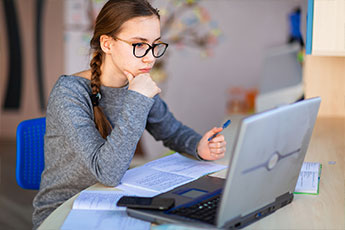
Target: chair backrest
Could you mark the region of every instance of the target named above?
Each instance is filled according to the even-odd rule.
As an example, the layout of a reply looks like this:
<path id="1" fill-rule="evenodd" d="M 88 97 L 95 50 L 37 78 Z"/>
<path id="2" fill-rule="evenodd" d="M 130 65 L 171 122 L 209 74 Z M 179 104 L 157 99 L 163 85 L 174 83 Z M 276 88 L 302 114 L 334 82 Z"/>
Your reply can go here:
<path id="1" fill-rule="evenodd" d="M 46 127 L 46 119 L 44 116 L 43 118 L 39 118 L 28 120 L 23 121 L 18 125 L 16 135 L 17 156 L 16 163 L 16 179 L 19 186 L 25 189 L 32 189 L 36 190 L 40 188 L 41 174 L 44 168 L 44 138 Z"/>

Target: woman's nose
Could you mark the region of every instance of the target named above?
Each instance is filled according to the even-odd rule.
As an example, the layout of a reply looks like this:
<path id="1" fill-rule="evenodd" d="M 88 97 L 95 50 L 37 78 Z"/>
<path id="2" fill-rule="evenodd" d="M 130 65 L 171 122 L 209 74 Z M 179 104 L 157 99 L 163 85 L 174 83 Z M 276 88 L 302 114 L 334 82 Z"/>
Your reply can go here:
<path id="1" fill-rule="evenodd" d="M 151 49 L 143 58 L 144 59 L 142 59 L 144 63 L 150 63 L 154 62 L 156 58 L 154 57 L 152 51 L 151 53 Z"/>

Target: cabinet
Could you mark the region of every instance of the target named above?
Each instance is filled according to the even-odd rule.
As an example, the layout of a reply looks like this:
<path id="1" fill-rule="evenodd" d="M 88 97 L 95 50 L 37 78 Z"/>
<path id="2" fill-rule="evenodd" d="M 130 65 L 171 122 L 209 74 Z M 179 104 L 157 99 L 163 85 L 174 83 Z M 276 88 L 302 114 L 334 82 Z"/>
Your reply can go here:
<path id="1" fill-rule="evenodd" d="M 327 117 L 345 117 L 345 57 L 329 57 L 321 56 L 307 55 L 305 60 L 304 73 L 305 97 L 308 98 L 318 96 L 322 99 L 318 116 Z"/>
<path id="2" fill-rule="evenodd" d="M 308 0 L 307 34 L 306 45 L 306 53 L 308 54 L 324 56 L 345 56 L 345 0 Z"/>
<path id="3" fill-rule="evenodd" d="M 306 98 L 320 96 L 322 100 L 319 112 L 319 116 L 338 117 L 345 117 L 345 0 L 308 0 L 307 32 L 306 43 L 306 54 L 312 54 L 306 56 L 303 74 Z"/>

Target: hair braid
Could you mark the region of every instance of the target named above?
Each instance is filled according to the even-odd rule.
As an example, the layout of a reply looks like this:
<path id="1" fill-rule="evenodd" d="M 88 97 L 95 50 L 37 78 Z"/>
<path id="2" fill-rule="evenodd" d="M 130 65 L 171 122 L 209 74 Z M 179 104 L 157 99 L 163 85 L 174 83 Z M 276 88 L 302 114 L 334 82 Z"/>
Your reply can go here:
<path id="1" fill-rule="evenodd" d="M 90 63 L 91 71 L 91 82 L 92 94 L 96 94 L 99 93 L 100 89 L 101 82 L 100 81 L 101 71 L 100 67 L 102 63 L 102 53 L 98 51 L 95 51 L 92 59 Z"/>
<path id="2" fill-rule="evenodd" d="M 92 59 L 90 63 L 91 71 L 91 83 L 92 95 L 96 95 L 101 92 L 100 91 L 101 81 L 100 82 L 101 71 L 100 66 L 101 68 L 102 60 L 102 53 L 98 51 L 95 51 Z M 94 116 L 94 120 L 96 125 L 96 127 L 99 131 L 102 137 L 105 138 L 109 135 L 112 129 L 110 123 L 107 119 L 102 110 L 99 106 L 97 101 L 96 105 L 93 103 Z"/>

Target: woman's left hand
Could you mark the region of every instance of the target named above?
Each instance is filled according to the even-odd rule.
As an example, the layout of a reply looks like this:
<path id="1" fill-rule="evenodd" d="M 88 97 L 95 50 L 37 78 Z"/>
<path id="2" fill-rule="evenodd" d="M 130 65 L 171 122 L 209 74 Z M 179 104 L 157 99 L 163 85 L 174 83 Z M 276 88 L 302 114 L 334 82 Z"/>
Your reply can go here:
<path id="1" fill-rule="evenodd" d="M 224 140 L 224 136 L 221 134 L 219 134 L 215 137 L 212 140 L 208 141 L 209 138 L 215 134 L 223 130 L 223 128 L 216 127 L 204 134 L 204 135 L 200 141 L 197 148 L 198 152 L 198 154 L 202 159 L 207 160 L 217 160 L 223 158 L 226 151 L 226 141 Z"/>

